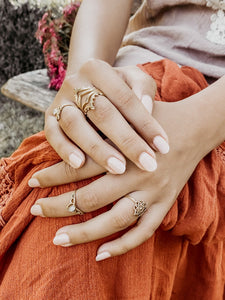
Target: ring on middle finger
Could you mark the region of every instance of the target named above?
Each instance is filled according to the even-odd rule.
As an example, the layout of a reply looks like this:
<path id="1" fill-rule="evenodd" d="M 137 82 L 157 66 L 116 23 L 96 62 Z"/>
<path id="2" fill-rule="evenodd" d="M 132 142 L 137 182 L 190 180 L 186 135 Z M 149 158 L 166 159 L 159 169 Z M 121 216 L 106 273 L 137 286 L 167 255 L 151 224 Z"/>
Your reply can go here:
<path id="1" fill-rule="evenodd" d="M 75 88 L 74 91 L 74 102 L 81 111 L 82 111 L 86 116 L 89 110 L 94 110 L 95 108 L 95 101 L 96 97 L 100 96 L 104 96 L 103 92 L 98 89 L 94 87 L 89 87 L 85 88 Z"/>

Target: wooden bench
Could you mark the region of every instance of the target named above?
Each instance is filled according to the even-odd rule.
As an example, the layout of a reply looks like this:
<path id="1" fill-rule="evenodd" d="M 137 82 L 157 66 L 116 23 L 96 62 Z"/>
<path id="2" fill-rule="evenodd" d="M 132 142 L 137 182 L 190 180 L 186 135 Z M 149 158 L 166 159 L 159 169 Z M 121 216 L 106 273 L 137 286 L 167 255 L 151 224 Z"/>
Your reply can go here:
<path id="1" fill-rule="evenodd" d="M 2 94 L 8 97 L 34 109 L 43 112 L 47 109 L 52 102 L 57 92 L 53 90 L 48 89 L 49 78 L 48 78 L 46 69 L 37 70 L 21 74 L 10 79 L 1 87 Z"/>

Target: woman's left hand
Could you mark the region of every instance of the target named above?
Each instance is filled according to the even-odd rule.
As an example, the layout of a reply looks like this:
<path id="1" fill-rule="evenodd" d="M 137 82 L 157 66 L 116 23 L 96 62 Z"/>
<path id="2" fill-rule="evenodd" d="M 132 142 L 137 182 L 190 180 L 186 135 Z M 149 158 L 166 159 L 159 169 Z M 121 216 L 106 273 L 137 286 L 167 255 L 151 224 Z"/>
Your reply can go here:
<path id="1" fill-rule="evenodd" d="M 167 128 L 172 147 L 170 152 L 166 155 L 158 154 L 159 165 L 157 170 L 153 173 L 145 172 L 129 161 L 127 171 L 121 175 L 107 174 L 86 186 L 76 190 L 76 206 L 85 213 L 96 210 L 119 199 L 112 209 L 94 218 L 82 223 L 63 227 L 58 230 L 54 239 L 55 245 L 70 246 L 93 241 L 120 231 L 128 227 L 137 221 L 136 225 L 119 238 L 104 244 L 98 250 L 96 261 L 122 254 L 138 246 L 151 237 L 162 221 L 195 168 L 197 164 L 206 153 L 205 144 L 207 144 L 202 135 L 196 128 L 199 119 L 193 117 L 196 106 L 192 101 L 182 101 L 175 103 L 155 103 L 155 109 L 154 113 L 157 119 Z M 77 181 L 105 172 L 102 168 L 89 158 L 86 163 L 80 170 L 73 169 L 63 162 L 34 174 L 33 178 L 39 181 L 41 187 L 49 186 Z M 37 200 L 31 211 L 35 215 L 50 217 L 62 217 L 74 215 L 67 208 L 73 192 L 69 192 L 59 196 Z M 146 211 L 140 218 L 134 215 L 134 203 L 129 197 L 133 197 L 140 205 L 140 201 L 146 202 Z M 192 123 L 187 121 L 192 116 Z"/>

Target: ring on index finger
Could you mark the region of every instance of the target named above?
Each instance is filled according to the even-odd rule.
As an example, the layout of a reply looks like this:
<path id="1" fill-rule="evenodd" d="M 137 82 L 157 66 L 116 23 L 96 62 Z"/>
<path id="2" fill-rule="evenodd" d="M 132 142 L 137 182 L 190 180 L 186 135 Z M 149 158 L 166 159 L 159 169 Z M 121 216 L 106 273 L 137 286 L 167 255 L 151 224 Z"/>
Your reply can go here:
<path id="1" fill-rule="evenodd" d="M 96 97 L 100 96 L 104 96 L 103 92 L 98 89 L 94 87 L 89 87 L 85 88 L 75 88 L 74 91 L 74 102 L 81 111 L 82 111 L 86 116 L 89 110 L 94 110 L 95 108 L 94 102 L 95 102 Z"/>
<path id="2" fill-rule="evenodd" d="M 53 116 L 55 116 L 57 121 L 59 121 L 61 118 L 62 110 L 67 106 L 73 106 L 75 105 L 67 104 L 63 104 L 65 105 L 61 105 L 57 107 L 53 110 Z"/>

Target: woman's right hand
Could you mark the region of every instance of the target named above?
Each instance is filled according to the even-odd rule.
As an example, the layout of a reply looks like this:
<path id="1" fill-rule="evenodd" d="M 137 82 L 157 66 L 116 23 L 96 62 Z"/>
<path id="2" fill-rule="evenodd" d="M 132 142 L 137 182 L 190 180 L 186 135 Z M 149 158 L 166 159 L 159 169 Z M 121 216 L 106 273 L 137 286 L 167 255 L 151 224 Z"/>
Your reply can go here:
<path id="1" fill-rule="evenodd" d="M 134 163 L 141 169 L 145 171 L 154 171 L 157 167 L 154 151 L 158 151 L 164 154 L 169 151 L 168 139 L 166 133 L 155 119 L 151 116 L 153 103 L 152 99 L 155 97 L 156 85 L 152 77 L 146 74 L 137 67 L 133 66 L 114 68 L 102 61 L 98 60 L 90 60 L 82 66 L 77 74 L 67 77 L 51 106 L 46 110 L 45 130 L 46 138 L 62 159 L 73 167 L 78 168 L 82 166 L 85 161 L 85 153 L 91 157 L 95 162 L 113 174 L 123 174 L 126 168 L 126 161 L 125 156 Z M 100 131 L 116 145 L 117 149 L 106 142 L 86 119 L 83 113 L 73 102 L 74 94 L 74 88 L 92 87 L 93 86 L 101 90 L 105 96 L 98 96 L 95 101 L 95 109 L 88 112 L 87 117 Z M 67 104 L 62 111 L 59 123 L 53 114 L 54 108 Z"/>

